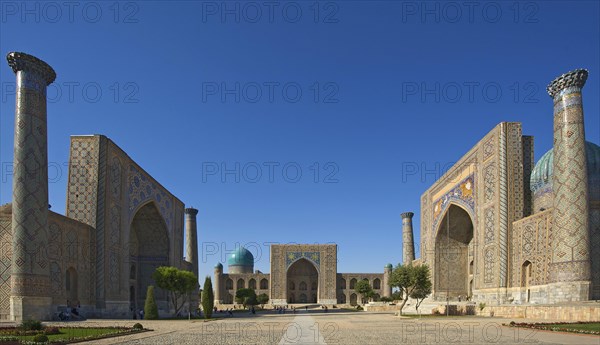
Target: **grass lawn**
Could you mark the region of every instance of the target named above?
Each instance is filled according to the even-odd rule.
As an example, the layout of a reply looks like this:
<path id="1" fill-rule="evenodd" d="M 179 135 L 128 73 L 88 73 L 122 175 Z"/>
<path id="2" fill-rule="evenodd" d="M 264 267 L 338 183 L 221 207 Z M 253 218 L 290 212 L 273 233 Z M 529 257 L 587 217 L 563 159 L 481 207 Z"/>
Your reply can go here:
<path id="1" fill-rule="evenodd" d="M 108 335 L 116 334 L 125 332 L 128 333 L 127 330 L 116 328 L 59 328 L 61 333 L 59 334 L 48 335 L 49 341 L 63 341 L 74 340 L 89 337 L 100 337 Z M 31 336 L 16 336 L 20 340 L 33 340 L 34 336 L 30 335 Z"/>
<path id="2" fill-rule="evenodd" d="M 585 324 L 559 324 L 551 326 L 553 327 L 569 329 L 582 330 L 594 331 L 599 332 L 600 330 L 600 323 L 587 323 Z"/>

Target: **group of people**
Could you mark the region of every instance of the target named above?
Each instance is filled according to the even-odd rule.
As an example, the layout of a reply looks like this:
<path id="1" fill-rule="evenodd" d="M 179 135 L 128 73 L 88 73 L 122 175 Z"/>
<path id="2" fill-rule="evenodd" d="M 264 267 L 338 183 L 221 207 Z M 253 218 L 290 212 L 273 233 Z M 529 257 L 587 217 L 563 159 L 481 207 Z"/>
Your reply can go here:
<path id="1" fill-rule="evenodd" d="M 214 313 L 227 313 L 227 316 L 232 317 L 233 317 L 233 308 L 228 308 L 224 310 L 220 310 L 215 306 L 213 310 L 214 310 Z"/>
<path id="2" fill-rule="evenodd" d="M 58 313 L 58 317 L 60 321 L 81 320 L 85 319 L 84 318 L 81 314 L 79 310 L 81 307 L 80 302 L 78 301 L 72 303 L 71 301 L 67 300 L 66 309 L 67 310 L 62 310 Z"/>
<path id="3" fill-rule="evenodd" d="M 134 320 L 138 318 L 138 316 L 140 320 L 143 320 L 144 318 L 144 310 L 142 309 L 136 312 L 133 306 L 129 308 L 132 313 L 132 317 Z"/>

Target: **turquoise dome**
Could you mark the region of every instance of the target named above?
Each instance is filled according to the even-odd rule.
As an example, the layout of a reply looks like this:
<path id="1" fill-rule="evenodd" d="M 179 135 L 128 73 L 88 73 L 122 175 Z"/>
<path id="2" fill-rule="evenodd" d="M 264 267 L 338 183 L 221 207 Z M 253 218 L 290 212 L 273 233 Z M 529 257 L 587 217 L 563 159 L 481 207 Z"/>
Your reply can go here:
<path id="1" fill-rule="evenodd" d="M 251 252 L 243 247 L 240 247 L 228 255 L 228 259 L 227 260 L 228 266 L 254 266 L 254 258 Z"/>
<path id="2" fill-rule="evenodd" d="M 553 149 L 551 149 L 542 156 L 533 169 L 530 179 L 530 189 L 534 192 L 552 189 L 553 161 Z M 590 196 L 593 200 L 597 200 L 599 196 L 598 196 L 596 191 L 600 190 L 600 146 L 590 142 L 586 142 L 586 150 L 588 169 L 588 179 Z"/>
<path id="3" fill-rule="evenodd" d="M 218 263 L 213 267 L 217 269 L 222 269 L 223 267 L 223 266 L 220 262 Z"/>
<path id="4" fill-rule="evenodd" d="M 390 263 L 389 263 L 385 265 L 385 268 L 393 268 L 392 264 Z"/>

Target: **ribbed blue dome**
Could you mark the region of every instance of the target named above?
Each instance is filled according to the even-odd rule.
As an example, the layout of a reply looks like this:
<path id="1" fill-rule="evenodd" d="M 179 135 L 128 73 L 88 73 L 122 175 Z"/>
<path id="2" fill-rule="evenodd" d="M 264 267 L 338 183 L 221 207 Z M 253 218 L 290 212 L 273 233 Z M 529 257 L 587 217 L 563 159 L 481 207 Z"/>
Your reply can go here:
<path id="1" fill-rule="evenodd" d="M 251 252 L 243 247 L 240 247 L 228 255 L 227 262 L 229 266 L 241 265 L 246 266 L 254 265 L 254 258 Z"/>
<path id="2" fill-rule="evenodd" d="M 548 188 L 551 190 L 552 186 L 553 164 L 553 149 L 551 149 L 542 156 L 533 169 L 530 180 L 530 188 L 535 193 L 536 191 Z M 596 199 L 594 192 L 600 189 L 600 146 L 590 142 L 586 142 L 586 150 L 588 169 L 588 179 L 590 194 L 592 198 Z"/>
<path id="3" fill-rule="evenodd" d="M 393 268 L 392 264 L 390 263 L 389 263 L 385 265 L 385 268 Z"/>

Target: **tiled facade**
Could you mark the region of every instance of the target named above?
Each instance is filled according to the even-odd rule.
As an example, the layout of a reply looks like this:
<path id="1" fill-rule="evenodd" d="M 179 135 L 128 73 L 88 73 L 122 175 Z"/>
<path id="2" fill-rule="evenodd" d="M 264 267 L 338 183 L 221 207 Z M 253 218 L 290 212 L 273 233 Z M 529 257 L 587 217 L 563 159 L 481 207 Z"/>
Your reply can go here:
<path id="1" fill-rule="evenodd" d="M 22 53 L 9 53 L 7 60 L 17 77 L 17 86 L 13 196 L 12 203 L 0 207 L 0 238 L 3 242 L 0 257 L 0 319 L 19 321 L 23 319 L 52 319 L 61 308 L 79 305 L 86 316 L 131 317 L 132 311 L 142 309 L 147 286 L 153 283 L 151 276 L 157 266 L 166 265 L 192 270 L 198 267 L 196 263 L 183 260 L 184 204 L 155 180 L 107 137 L 100 135 L 72 136 L 68 180 L 66 217 L 49 210 L 48 195 L 46 113 L 46 86 L 54 81 L 56 75 L 50 66 L 35 57 Z M 165 292 L 158 289 L 156 294 L 159 311 L 164 314 L 170 311 Z M 188 258 L 197 261 L 197 254 Z"/>
<path id="2" fill-rule="evenodd" d="M 235 292 L 240 288 L 251 288 L 255 290 L 257 295 L 263 293 L 269 295 L 270 299 L 269 304 L 282 305 L 301 303 L 316 303 L 329 305 L 344 304 L 355 305 L 362 302 L 361 296 L 355 289 L 355 284 L 361 280 L 367 280 L 375 292 L 381 296 L 391 296 L 391 289 L 387 283 L 391 272 L 391 267 L 386 266 L 384 273 L 337 273 L 337 245 L 271 245 L 271 274 L 257 271 L 253 273 L 223 273 L 223 265 L 219 264 L 215 267 L 214 286 L 216 304 L 231 304 L 235 302 Z"/>
<path id="3" fill-rule="evenodd" d="M 597 181 L 600 171 L 600 146 L 585 142 L 581 91 L 588 73 L 581 69 L 558 77 L 549 87 L 549 92 L 554 99 L 554 158 L 549 151 L 534 168 L 533 149 L 533 138 L 522 134 L 521 123 L 500 123 L 459 160 L 444 176 L 433 184 L 421 197 L 421 258 L 416 261 L 428 264 L 432 269 L 434 299 L 445 300 L 447 296 L 454 298 L 471 296 L 474 300 L 495 303 L 556 303 L 600 298 L 600 210 L 600 198 L 594 190 L 600 188 Z"/>

